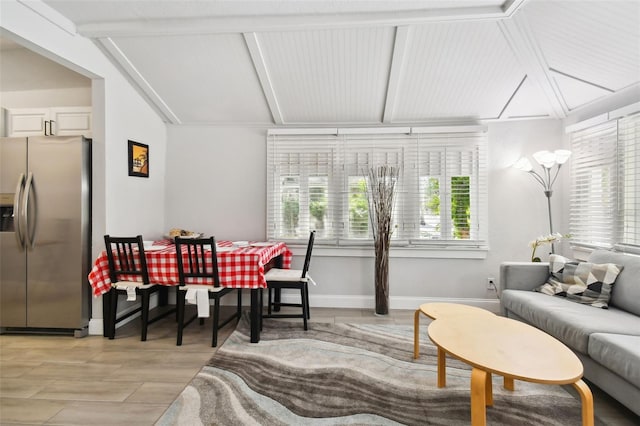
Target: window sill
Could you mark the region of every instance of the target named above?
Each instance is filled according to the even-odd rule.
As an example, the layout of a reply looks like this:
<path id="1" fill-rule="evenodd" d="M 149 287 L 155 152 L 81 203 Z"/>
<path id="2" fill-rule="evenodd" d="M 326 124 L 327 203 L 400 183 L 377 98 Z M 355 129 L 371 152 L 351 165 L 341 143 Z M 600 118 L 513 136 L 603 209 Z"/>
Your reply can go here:
<path id="1" fill-rule="evenodd" d="M 636 255 L 640 255 L 640 247 L 631 246 L 627 245 L 616 244 L 612 247 L 601 247 L 588 245 L 573 244 L 571 247 L 574 258 L 582 261 L 586 261 L 588 257 L 593 251 L 598 250 L 605 250 L 614 252 L 619 253 L 627 253 Z"/>
<path id="2" fill-rule="evenodd" d="M 436 248 L 420 247 L 392 247 L 390 250 L 390 258 L 423 258 L 446 259 L 486 259 L 489 247 L 479 248 L 441 247 Z M 313 252 L 313 256 L 324 257 L 349 257 L 374 258 L 374 251 L 372 247 L 364 247 L 328 246 L 314 245 Z M 288 246 L 295 256 L 304 256 L 306 252 L 306 245 L 296 245 L 290 244 Z"/>

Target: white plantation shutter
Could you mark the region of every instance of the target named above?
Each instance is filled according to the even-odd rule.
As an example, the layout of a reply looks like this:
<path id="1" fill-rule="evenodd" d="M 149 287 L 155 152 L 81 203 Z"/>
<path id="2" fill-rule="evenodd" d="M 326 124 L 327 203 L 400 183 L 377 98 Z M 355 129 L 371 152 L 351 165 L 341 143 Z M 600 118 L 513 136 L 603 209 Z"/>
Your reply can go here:
<path id="1" fill-rule="evenodd" d="M 307 240 L 310 230 L 316 229 L 319 238 L 328 239 L 336 239 L 338 231 L 335 227 L 336 198 L 331 195 L 337 191 L 335 177 L 340 174 L 336 171 L 337 140 L 335 136 L 324 135 L 301 138 L 296 136 L 272 136 L 268 145 L 267 158 L 268 169 L 267 180 L 268 203 L 267 207 L 268 237 L 292 240 Z"/>
<path id="2" fill-rule="evenodd" d="M 342 155 L 341 162 L 344 166 L 344 190 L 342 198 L 347 215 L 343 228 L 345 232 L 341 236 L 343 241 L 353 243 L 357 241 L 372 240 L 372 233 L 368 211 L 368 205 L 366 192 L 367 188 L 367 176 L 370 168 L 385 165 L 394 166 L 402 170 L 405 156 L 405 149 L 406 135 L 368 135 L 355 134 L 341 136 Z M 396 184 L 396 193 L 394 209 L 394 222 L 391 226 L 397 226 L 398 204 L 402 191 L 402 180 Z M 398 232 L 392 233 L 392 239 L 398 239 Z"/>
<path id="3" fill-rule="evenodd" d="M 640 166 L 640 113 L 623 119 L 609 121 L 571 134 L 572 155 L 570 223 L 571 240 L 575 244 L 593 247 L 609 248 L 613 247 L 634 249 L 640 248 L 640 175 L 638 171 Z"/>
<path id="4" fill-rule="evenodd" d="M 615 238 L 614 232 L 615 228 L 617 203 L 617 149 L 617 127 L 616 122 L 610 122 L 573 133 L 571 139 L 573 156 L 571 177 L 572 183 L 570 215 L 570 234 L 573 242 L 604 247 L 611 247 Z"/>
<path id="5" fill-rule="evenodd" d="M 618 242 L 621 248 L 631 247 L 640 248 L 640 113 L 619 120 L 618 127 L 619 151 L 619 178 L 621 182 L 620 219 L 618 232 L 620 237 Z"/>
<path id="6" fill-rule="evenodd" d="M 430 235 L 421 234 L 420 240 L 441 240 L 481 246 L 487 244 L 487 203 L 488 193 L 487 174 L 486 135 L 482 133 L 452 133 L 450 134 L 438 134 L 420 135 L 418 142 L 418 175 L 422 188 L 421 196 L 434 190 L 439 191 L 440 211 L 440 229 L 432 230 Z M 439 188 L 428 188 L 430 181 L 434 186 L 437 179 Z M 434 211 L 427 208 L 422 210 L 427 216 Z M 462 206 L 457 200 L 469 200 Z M 423 206 L 427 200 L 423 197 Z"/>
<path id="7" fill-rule="evenodd" d="M 396 133 L 392 131 L 368 133 L 366 129 L 333 129 L 336 134 L 326 135 L 310 134 L 321 132 L 319 128 L 309 134 L 280 134 L 294 131 L 271 130 L 267 136 L 268 234 L 269 239 L 294 240 L 306 240 L 309 230 L 316 229 L 318 243 L 349 245 L 372 241 L 366 194 L 366 178 L 369 168 L 384 165 L 397 166 L 400 172 L 397 184 L 393 217 L 392 244 L 401 246 L 422 245 L 485 247 L 487 243 L 487 141 L 486 131 L 449 127 L 444 131 L 420 130 L 424 133 L 408 134 L 410 129 L 404 128 Z M 324 220 L 318 221 L 319 206 L 327 206 Z"/>

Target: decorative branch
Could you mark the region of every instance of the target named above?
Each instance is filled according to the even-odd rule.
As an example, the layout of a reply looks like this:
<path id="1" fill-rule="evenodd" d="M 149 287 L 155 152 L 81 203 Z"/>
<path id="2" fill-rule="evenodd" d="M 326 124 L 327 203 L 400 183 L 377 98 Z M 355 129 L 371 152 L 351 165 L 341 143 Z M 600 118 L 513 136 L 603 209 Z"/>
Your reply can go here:
<path id="1" fill-rule="evenodd" d="M 369 207 L 369 213 L 374 241 L 375 257 L 375 268 L 376 314 L 388 314 L 388 300 L 389 296 L 388 275 L 388 256 L 392 231 L 391 227 L 396 183 L 399 175 L 399 168 L 387 165 L 371 167 L 368 172 L 368 187 L 367 196 Z"/>
<path id="2" fill-rule="evenodd" d="M 369 214 L 373 233 L 374 241 L 378 240 L 380 237 L 390 239 L 391 233 L 391 223 L 395 193 L 395 185 L 399 175 L 399 171 L 398 167 L 383 165 L 384 166 L 371 167 L 368 172 L 368 188 L 367 197 L 369 205 Z"/>

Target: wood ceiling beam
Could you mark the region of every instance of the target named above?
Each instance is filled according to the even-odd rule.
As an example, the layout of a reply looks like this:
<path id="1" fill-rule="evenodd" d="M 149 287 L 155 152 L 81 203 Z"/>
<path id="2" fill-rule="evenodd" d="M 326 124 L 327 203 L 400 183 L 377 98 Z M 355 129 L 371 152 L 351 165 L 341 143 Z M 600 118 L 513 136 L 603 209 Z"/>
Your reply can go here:
<path id="1" fill-rule="evenodd" d="M 428 9 L 410 11 L 388 12 L 326 14 L 275 16 L 255 16 L 209 17 L 145 20 L 114 22 L 96 22 L 77 25 L 77 30 L 81 35 L 92 38 L 202 34 L 243 33 L 275 31 L 292 31 L 354 27 L 389 26 L 417 25 L 434 22 L 448 22 L 478 20 L 493 20 L 503 18 L 513 11 L 513 4 L 517 5 L 524 0 L 514 0 L 506 10 L 502 7 L 479 7 Z"/>
<path id="2" fill-rule="evenodd" d="M 546 98 L 551 109 L 550 116 L 561 119 L 567 116 L 569 110 L 560 91 L 552 77 L 548 65 L 540 47 L 536 41 L 525 17 L 520 14 L 516 14 L 509 19 L 505 19 L 498 21 L 498 25 L 511 49 L 513 54 L 516 56 L 528 78 L 542 91 Z"/>
<path id="3" fill-rule="evenodd" d="M 506 16 L 507 17 L 509 17 L 513 15 L 527 0 L 508 0 L 502 5 L 502 9 Z"/>
<path id="4" fill-rule="evenodd" d="M 244 33 L 243 35 L 256 72 L 273 119 L 275 124 L 280 125 L 284 124 L 284 122 L 270 74 L 265 61 L 256 33 Z"/>
<path id="5" fill-rule="evenodd" d="M 385 123 L 390 123 L 393 121 L 399 89 L 405 63 L 405 56 L 410 33 L 410 27 L 406 26 L 396 27 L 396 32 L 395 37 L 393 53 L 391 61 L 387 90 L 382 122 Z"/>

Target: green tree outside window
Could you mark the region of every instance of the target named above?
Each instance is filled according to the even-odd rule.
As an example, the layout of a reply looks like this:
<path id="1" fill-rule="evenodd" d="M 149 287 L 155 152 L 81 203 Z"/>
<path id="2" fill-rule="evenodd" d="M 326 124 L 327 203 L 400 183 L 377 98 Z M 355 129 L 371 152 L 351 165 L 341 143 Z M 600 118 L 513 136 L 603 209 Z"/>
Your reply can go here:
<path id="1" fill-rule="evenodd" d="M 455 176 L 451 178 L 452 197 L 451 198 L 451 217 L 453 224 L 453 235 L 455 239 L 470 239 L 470 182 L 468 176 Z"/>
<path id="2" fill-rule="evenodd" d="M 310 187 L 309 190 L 309 212 L 311 216 L 315 219 L 315 230 L 323 230 L 324 228 L 325 216 L 327 211 L 328 203 L 327 204 L 326 188 L 319 186 L 321 187 Z"/>
<path id="3" fill-rule="evenodd" d="M 300 209 L 299 198 L 299 179 L 295 176 L 285 176 L 282 180 L 282 218 L 283 236 L 292 237 L 296 237 L 299 220 L 299 213 Z"/>
<path id="4" fill-rule="evenodd" d="M 368 206 L 368 202 L 366 194 L 367 188 L 366 179 L 360 179 L 350 183 L 349 196 L 349 211 L 350 229 L 354 237 L 366 237 L 368 234 L 369 221 Z"/>
<path id="5" fill-rule="evenodd" d="M 297 197 L 292 194 L 283 194 L 283 222 L 285 234 L 289 236 L 295 236 L 299 220 L 299 203 Z"/>
<path id="6" fill-rule="evenodd" d="M 454 239 L 470 239 L 470 234 L 471 221 L 470 212 L 470 180 L 468 176 L 455 176 L 451 178 L 451 216 Z M 440 196 L 439 179 L 431 177 L 425 189 L 425 194 L 424 211 L 428 212 L 432 215 L 439 215 L 441 201 Z"/>

